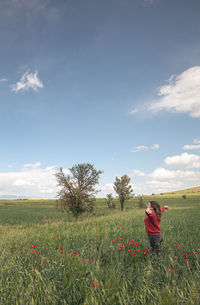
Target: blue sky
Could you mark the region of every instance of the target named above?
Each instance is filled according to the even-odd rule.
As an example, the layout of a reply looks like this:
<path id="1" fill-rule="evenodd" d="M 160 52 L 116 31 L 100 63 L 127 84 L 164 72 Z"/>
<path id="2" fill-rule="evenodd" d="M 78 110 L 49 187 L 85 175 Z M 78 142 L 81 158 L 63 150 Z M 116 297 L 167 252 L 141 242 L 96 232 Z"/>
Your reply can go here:
<path id="1" fill-rule="evenodd" d="M 116 176 L 129 175 L 135 194 L 149 194 L 175 190 L 200 185 L 200 17 L 200 2 L 196 0 L 100 0 L 58 0 L 0 0 L 0 134 L 1 138 L 0 179 L 0 197 L 8 195 L 49 198 L 55 197 L 57 190 L 54 173 L 61 165 L 66 171 L 75 164 L 89 162 L 99 169 L 103 170 L 98 187 L 101 191 L 98 196 L 104 196 L 113 191 L 113 183 Z"/>

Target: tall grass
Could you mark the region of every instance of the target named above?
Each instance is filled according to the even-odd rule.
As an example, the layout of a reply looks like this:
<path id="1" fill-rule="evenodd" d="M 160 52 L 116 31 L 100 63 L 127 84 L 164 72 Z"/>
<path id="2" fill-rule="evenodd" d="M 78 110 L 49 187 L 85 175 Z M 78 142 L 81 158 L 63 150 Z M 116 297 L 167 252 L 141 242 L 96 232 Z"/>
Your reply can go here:
<path id="1" fill-rule="evenodd" d="M 137 204 L 137 197 L 126 205 L 126 211 L 122 213 L 118 209 L 112 213 L 107 210 L 103 200 L 97 201 L 96 216 L 74 221 L 59 216 L 53 206 L 53 202 L 37 203 L 37 207 L 32 203 L 14 203 L 7 211 L 4 205 L 0 206 L 7 218 L 5 223 L 1 213 L 0 240 L 0 263 L 1 267 L 0 284 L 0 304 L 24 304 L 45 304 L 88 304 L 104 304 L 108 305 L 119 304 L 163 304 L 199 304 L 200 290 L 200 238 L 199 227 L 200 213 L 199 208 L 200 196 L 191 196 L 184 199 L 180 196 L 163 197 L 156 197 L 161 204 L 168 204 L 173 208 L 164 213 L 161 224 L 163 240 L 163 254 L 159 257 L 153 254 L 147 249 L 149 246 L 144 227 L 144 210 L 136 208 Z M 18 208 L 18 204 L 21 204 L 21 219 Z M 149 201 L 149 197 L 144 197 L 145 203 Z M 27 215 L 30 210 L 32 218 Z"/>

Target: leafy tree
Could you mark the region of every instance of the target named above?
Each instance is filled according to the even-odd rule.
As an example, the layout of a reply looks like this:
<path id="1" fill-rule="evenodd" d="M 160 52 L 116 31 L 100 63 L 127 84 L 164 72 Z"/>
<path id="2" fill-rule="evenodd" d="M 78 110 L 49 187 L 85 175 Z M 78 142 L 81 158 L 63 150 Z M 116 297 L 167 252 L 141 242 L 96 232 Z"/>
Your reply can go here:
<path id="1" fill-rule="evenodd" d="M 145 206 L 143 196 L 139 196 L 138 200 L 138 204 L 139 208 L 144 208 Z"/>
<path id="2" fill-rule="evenodd" d="M 107 194 L 106 198 L 106 202 L 108 206 L 108 208 L 113 209 L 115 208 L 115 204 L 114 199 L 112 195 L 112 193 L 108 193 L 110 194 Z"/>
<path id="3" fill-rule="evenodd" d="M 133 194 L 133 190 L 131 185 L 129 185 L 130 181 L 130 177 L 129 177 L 126 175 L 125 175 L 120 178 L 116 177 L 116 181 L 114 183 L 114 189 L 116 192 L 118 194 L 121 207 L 122 212 L 124 209 L 124 203 L 129 199 L 130 199 Z"/>
<path id="4" fill-rule="evenodd" d="M 58 193 L 58 196 L 60 199 L 61 206 L 63 209 L 68 208 L 72 212 L 75 217 L 85 212 L 92 212 L 94 207 L 95 197 L 98 191 L 94 187 L 99 182 L 99 176 L 103 171 L 97 171 L 92 164 L 86 163 L 82 164 L 77 164 L 73 166 L 73 167 L 69 169 L 70 173 L 71 174 L 65 175 L 62 168 L 60 168 L 55 175 L 60 189 Z"/>

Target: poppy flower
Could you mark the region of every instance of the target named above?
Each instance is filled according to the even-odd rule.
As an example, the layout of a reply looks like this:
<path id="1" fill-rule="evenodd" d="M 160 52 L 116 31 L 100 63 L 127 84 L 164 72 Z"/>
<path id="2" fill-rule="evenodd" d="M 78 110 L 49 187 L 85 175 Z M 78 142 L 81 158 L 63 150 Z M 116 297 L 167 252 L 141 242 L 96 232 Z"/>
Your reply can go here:
<path id="1" fill-rule="evenodd" d="M 168 270 L 172 273 L 174 271 L 170 270 Z"/>
<path id="2" fill-rule="evenodd" d="M 32 244 L 32 248 L 35 248 L 37 246 L 33 245 Z"/>
<path id="3" fill-rule="evenodd" d="M 97 282 L 94 281 L 93 284 L 94 287 L 97 287 Z"/>
<path id="4" fill-rule="evenodd" d="M 175 259 L 177 259 L 177 256 L 174 256 Z"/>
<path id="5" fill-rule="evenodd" d="M 36 264 L 35 269 L 39 270 L 39 266 L 37 265 Z"/>
<path id="6" fill-rule="evenodd" d="M 54 240 L 58 240 L 57 236 L 56 238 L 55 236 Z"/>

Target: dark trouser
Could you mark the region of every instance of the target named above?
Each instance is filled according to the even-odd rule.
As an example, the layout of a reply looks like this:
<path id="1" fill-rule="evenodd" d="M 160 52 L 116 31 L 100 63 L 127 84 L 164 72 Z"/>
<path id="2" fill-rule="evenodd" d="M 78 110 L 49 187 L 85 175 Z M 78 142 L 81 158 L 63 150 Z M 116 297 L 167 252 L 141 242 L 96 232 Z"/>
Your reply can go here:
<path id="1" fill-rule="evenodd" d="M 158 253 L 156 254 L 161 254 L 162 251 L 161 246 L 162 238 L 161 234 L 156 234 L 158 235 L 148 235 L 149 240 L 152 251 Z"/>

